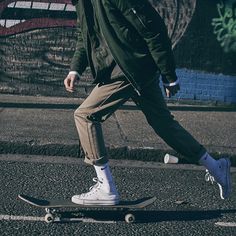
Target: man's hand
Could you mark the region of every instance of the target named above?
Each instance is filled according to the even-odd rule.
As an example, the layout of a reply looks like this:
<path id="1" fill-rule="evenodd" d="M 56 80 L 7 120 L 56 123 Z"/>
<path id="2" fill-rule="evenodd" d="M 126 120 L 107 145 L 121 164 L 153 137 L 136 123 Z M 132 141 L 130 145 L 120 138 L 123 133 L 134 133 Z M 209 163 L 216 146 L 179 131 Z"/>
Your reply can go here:
<path id="1" fill-rule="evenodd" d="M 74 86 L 75 88 L 75 83 L 78 78 L 78 75 L 76 74 L 71 74 L 69 73 L 65 79 L 64 81 L 65 89 L 69 92 L 73 93 L 75 89 Z"/>
<path id="2" fill-rule="evenodd" d="M 177 84 L 172 86 L 168 86 L 164 85 L 164 88 L 166 96 L 169 98 L 172 96 L 174 96 L 176 94 L 178 94 L 176 93 L 180 90 L 180 86 L 179 83 Z"/>

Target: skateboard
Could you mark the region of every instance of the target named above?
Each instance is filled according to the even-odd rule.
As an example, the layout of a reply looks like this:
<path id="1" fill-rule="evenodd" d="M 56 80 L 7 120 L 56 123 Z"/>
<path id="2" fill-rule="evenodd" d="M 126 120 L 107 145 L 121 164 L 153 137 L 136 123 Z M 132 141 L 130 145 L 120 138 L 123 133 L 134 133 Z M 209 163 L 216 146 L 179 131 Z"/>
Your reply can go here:
<path id="1" fill-rule="evenodd" d="M 17 196 L 21 200 L 33 206 L 40 208 L 44 208 L 46 212 L 45 218 L 45 222 L 49 223 L 56 222 L 60 222 L 62 221 L 60 217 L 61 213 L 62 214 L 59 210 L 63 208 L 68 208 L 85 209 L 90 210 L 92 209 L 98 211 L 103 211 L 113 209 L 122 212 L 126 223 L 134 223 L 135 221 L 135 217 L 134 210 L 132 213 L 132 210 L 137 209 L 142 209 L 152 204 L 156 201 L 157 197 L 148 197 L 131 201 L 122 201 L 117 205 L 81 205 L 71 202 L 71 200 L 62 199 L 60 200 L 53 199 L 49 200 L 43 199 L 39 199 L 29 196 L 21 194 Z"/>

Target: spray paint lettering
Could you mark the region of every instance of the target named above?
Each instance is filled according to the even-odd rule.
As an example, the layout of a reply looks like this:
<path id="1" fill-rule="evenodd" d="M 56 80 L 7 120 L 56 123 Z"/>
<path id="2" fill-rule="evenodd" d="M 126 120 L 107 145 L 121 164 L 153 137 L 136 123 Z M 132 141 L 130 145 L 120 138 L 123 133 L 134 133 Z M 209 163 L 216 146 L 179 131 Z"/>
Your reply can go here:
<path id="1" fill-rule="evenodd" d="M 76 16 L 75 9 L 72 5 L 70 0 L 43 0 L 27 1 L 5 0 L 0 1 L 0 35 L 3 36 L 11 35 L 28 31 L 35 29 L 57 27 L 61 27 L 66 26 L 71 27 L 75 26 L 76 22 Z"/>
<path id="2" fill-rule="evenodd" d="M 76 26 L 76 18 L 75 8 L 72 4 L 72 0 L 0 0 L 0 36 L 7 36 L 37 29 L 60 27 L 72 27 Z M 168 28 L 168 32 L 174 47 L 183 35 L 194 13 L 196 4 L 196 0 L 181 0 L 183 1 L 175 0 L 149 0 L 150 2 L 160 14 L 163 17 Z"/>
<path id="3" fill-rule="evenodd" d="M 228 0 L 217 4 L 217 8 L 219 16 L 218 18 L 214 18 L 212 21 L 213 29 L 214 34 L 216 34 L 218 40 L 224 51 L 225 52 L 236 52 L 236 1 L 234 0 Z"/>
<path id="4" fill-rule="evenodd" d="M 5 88 L 10 89 L 15 92 L 29 90 L 31 92 L 37 90 L 42 91 L 45 87 L 45 91 L 49 88 L 57 91 L 61 85 L 64 77 L 68 73 L 69 65 L 75 49 L 76 41 L 76 12 L 71 0 L 0 0 L 0 91 L 6 91 Z M 185 32 L 192 18 L 196 5 L 196 0 L 149 0 L 150 2 L 165 20 L 172 43 L 174 47 L 179 41 Z"/>

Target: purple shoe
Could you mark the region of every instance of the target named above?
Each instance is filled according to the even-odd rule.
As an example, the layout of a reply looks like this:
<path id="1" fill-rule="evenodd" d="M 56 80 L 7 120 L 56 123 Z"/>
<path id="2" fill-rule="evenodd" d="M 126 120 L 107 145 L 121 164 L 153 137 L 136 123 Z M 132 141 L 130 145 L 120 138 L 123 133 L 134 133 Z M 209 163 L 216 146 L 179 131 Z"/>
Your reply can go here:
<path id="1" fill-rule="evenodd" d="M 225 199 L 229 197 L 232 191 L 232 187 L 230 171 L 231 162 L 230 161 L 228 158 L 222 158 L 217 161 L 217 169 L 214 170 L 214 173 L 210 173 L 207 169 L 206 171 L 205 178 L 206 182 L 211 181 L 212 185 L 215 181 L 219 187 L 220 191 L 220 195 L 221 199 Z"/>

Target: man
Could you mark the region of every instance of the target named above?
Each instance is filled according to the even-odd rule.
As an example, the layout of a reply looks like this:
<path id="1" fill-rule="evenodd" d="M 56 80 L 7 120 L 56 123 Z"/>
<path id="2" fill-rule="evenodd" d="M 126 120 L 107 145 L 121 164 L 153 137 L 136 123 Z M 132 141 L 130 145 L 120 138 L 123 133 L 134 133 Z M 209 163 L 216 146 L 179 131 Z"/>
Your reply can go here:
<path id="1" fill-rule="evenodd" d="M 167 97 L 175 95 L 180 89 L 179 81 L 175 72 L 175 64 L 170 41 L 167 34 L 167 30 L 163 21 L 156 11 L 147 0 L 74 0 L 76 7 L 79 22 L 77 47 L 71 63 L 70 71 L 64 82 L 66 90 L 70 92 L 74 91 L 75 82 L 85 70 L 87 66 L 90 66 L 92 74 L 95 79 L 96 87 L 75 112 L 74 116 L 76 125 L 85 155 L 85 162 L 94 166 L 97 176 L 94 180 L 96 184 L 86 193 L 73 196 L 72 201 L 77 204 L 92 205 L 113 205 L 119 203 L 119 196 L 109 168 L 108 159 L 102 132 L 101 124 L 126 101 L 131 98 L 142 110 L 148 122 L 160 137 L 175 150 L 187 157 L 198 161 L 208 169 L 208 175 L 212 175 L 219 186 L 221 199 L 229 197 L 231 190 L 230 161 L 225 158 L 216 161 L 208 154 L 205 148 L 201 145 L 175 120 L 168 110 L 158 83 L 161 76 Z M 81 39 L 83 43 L 81 47 Z"/>

